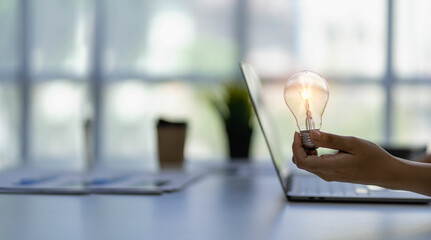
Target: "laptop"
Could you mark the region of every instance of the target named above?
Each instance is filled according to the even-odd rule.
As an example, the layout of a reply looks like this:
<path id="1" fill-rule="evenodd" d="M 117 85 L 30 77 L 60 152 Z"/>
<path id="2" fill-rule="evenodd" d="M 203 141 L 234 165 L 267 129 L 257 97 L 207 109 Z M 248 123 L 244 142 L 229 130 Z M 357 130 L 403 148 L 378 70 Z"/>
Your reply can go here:
<path id="1" fill-rule="evenodd" d="M 283 190 L 288 200 L 293 201 L 322 201 L 345 202 L 372 202 L 395 203 L 427 203 L 431 202 L 431 198 L 423 195 L 407 191 L 391 190 L 376 186 L 337 182 L 327 182 L 314 175 L 295 168 L 288 157 L 284 156 L 274 131 L 272 122 L 264 106 L 261 94 L 261 82 L 254 70 L 249 64 L 244 63 L 240 63 L 240 67 L 246 84 L 251 102 L 259 123 Z"/>

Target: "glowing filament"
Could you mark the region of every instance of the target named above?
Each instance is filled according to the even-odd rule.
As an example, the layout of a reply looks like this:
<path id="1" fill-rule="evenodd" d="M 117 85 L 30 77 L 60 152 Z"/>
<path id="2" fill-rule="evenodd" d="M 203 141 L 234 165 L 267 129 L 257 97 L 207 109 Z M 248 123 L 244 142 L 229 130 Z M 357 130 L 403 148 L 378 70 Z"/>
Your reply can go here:
<path id="1" fill-rule="evenodd" d="M 301 95 L 304 100 L 304 101 L 309 100 L 310 100 L 312 96 L 311 94 L 311 90 L 309 89 L 303 89 L 301 93 Z"/>
<path id="2" fill-rule="evenodd" d="M 303 89 L 301 93 L 300 91 L 300 94 L 304 102 L 304 104 L 306 111 L 306 118 L 305 122 L 306 128 L 307 130 L 314 129 L 314 123 L 312 115 L 310 109 L 310 101 L 312 96 L 311 94 L 311 90 L 309 89 Z"/>

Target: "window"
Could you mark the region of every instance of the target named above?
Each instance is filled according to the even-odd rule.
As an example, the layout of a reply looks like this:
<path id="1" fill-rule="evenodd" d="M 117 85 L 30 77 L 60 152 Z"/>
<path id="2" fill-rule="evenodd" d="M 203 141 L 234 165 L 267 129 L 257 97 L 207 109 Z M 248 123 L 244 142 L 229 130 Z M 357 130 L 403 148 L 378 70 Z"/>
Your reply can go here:
<path id="1" fill-rule="evenodd" d="M 78 166 L 83 163 L 83 129 L 87 100 L 91 99 L 95 122 L 96 153 L 102 163 L 116 163 L 135 162 L 150 168 L 156 168 L 156 139 L 155 124 L 159 117 L 187 120 L 189 125 L 185 157 L 190 160 L 224 159 L 228 154 L 223 123 L 211 105 L 208 97 L 221 91 L 221 81 L 241 80 L 237 64 L 241 59 L 253 64 L 264 81 L 265 99 L 282 135 L 281 141 L 289 151 L 296 125 L 282 98 L 283 82 L 294 72 L 305 69 L 317 71 L 328 80 L 331 93 L 321 130 L 361 137 L 380 143 L 403 145 L 430 145 L 431 112 L 428 105 L 431 88 L 431 30 L 424 24 L 431 20 L 427 11 L 431 6 L 427 0 L 370 0 L 360 1 L 276 0 L 264 1 L 228 0 L 212 1 L 208 0 L 152 1 L 130 0 L 51 0 L 23 1 L 3 0 L 0 4 L 0 134 L 0 167 L 6 167 L 17 162 L 20 156 L 27 162 Z M 269 158 L 260 132 L 256 128 L 252 144 L 252 156 L 257 159 Z"/>
<path id="2" fill-rule="evenodd" d="M 410 81 L 419 78 L 430 79 L 431 75 L 431 32 L 426 24 L 431 21 L 431 16 L 429 15 L 427 10 L 431 8 L 431 2 L 422 0 L 409 1 L 403 0 L 396 1 L 394 14 L 396 18 L 394 22 L 395 26 L 394 38 L 395 42 L 395 49 L 394 53 L 396 73 L 400 79 Z"/>
<path id="3" fill-rule="evenodd" d="M 431 146 L 431 133 L 430 129 L 431 111 L 430 103 L 431 89 L 431 32 L 425 24 L 431 20 L 431 17 L 426 11 L 431 7 L 431 2 L 420 0 L 410 1 L 400 0 L 395 2 L 394 39 L 394 71 L 395 83 L 391 88 L 394 107 L 394 111 L 391 116 L 394 119 L 393 124 L 393 143 L 397 144 L 420 145 L 426 145 Z"/>
<path id="4" fill-rule="evenodd" d="M 248 52 L 248 59 L 260 67 L 261 73 L 270 76 L 279 76 L 283 74 L 289 74 L 300 69 L 311 69 L 326 76 L 336 76 L 349 81 L 354 77 L 365 77 L 377 81 L 381 79 L 385 69 L 385 37 L 386 16 L 385 1 L 372 1 L 374 0 L 348 2 L 340 0 L 320 1 L 316 0 L 294 1 L 285 1 L 277 0 L 264 2 L 256 0 L 251 3 L 250 15 L 251 21 L 249 28 L 249 36 L 250 48 Z"/>
<path id="5" fill-rule="evenodd" d="M 19 73 L 20 58 L 18 52 L 20 41 L 19 35 L 20 33 L 19 29 L 20 23 L 18 16 L 19 2 L 12 0 L 5 0 L 0 2 L 0 90 L 0 168 L 5 168 L 10 166 L 19 161 L 20 149 L 19 147 L 21 138 L 20 137 L 20 93 L 16 77 Z"/>

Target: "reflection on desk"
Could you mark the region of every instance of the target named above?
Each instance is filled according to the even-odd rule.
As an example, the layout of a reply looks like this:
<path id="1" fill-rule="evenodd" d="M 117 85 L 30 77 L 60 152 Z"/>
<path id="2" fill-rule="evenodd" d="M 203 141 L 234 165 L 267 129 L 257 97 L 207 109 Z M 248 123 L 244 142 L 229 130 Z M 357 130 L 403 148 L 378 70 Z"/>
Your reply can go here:
<path id="1" fill-rule="evenodd" d="M 274 173 L 265 173 L 254 175 L 215 173 L 181 191 L 160 196 L 128 196 L 106 195 L 70 196 L 10 195 L 6 194 L 0 195 L 0 239 L 155 239 L 431 239 L 431 205 L 359 204 L 329 203 L 299 203 L 287 202 Z"/>

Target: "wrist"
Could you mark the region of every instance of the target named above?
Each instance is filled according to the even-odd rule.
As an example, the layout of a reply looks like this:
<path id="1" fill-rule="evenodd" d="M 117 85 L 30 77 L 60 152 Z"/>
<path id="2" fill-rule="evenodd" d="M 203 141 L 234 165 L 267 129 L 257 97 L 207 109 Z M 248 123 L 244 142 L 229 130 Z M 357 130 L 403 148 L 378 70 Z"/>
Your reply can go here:
<path id="1" fill-rule="evenodd" d="M 406 163 L 401 159 L 390 155 L 384 170 L 382 168 L 382 173 L 381 186 L 386 188 L 400 190 L 404 190 L 407 184 L 406 183 L 407 178 L 409 174 L 410 169 L 407 169 Z"/>
<path id="2" fill-rule="evenodd" d="M 399 164 L 396 171 L 395 170 L 393 189 L 412 191 L 423 194 L 427 195 L 431 195 L 431 189 L 427 183 L 431 182 L 431 164 L 410 161 L 402 159 L 397 159 Z"/>

